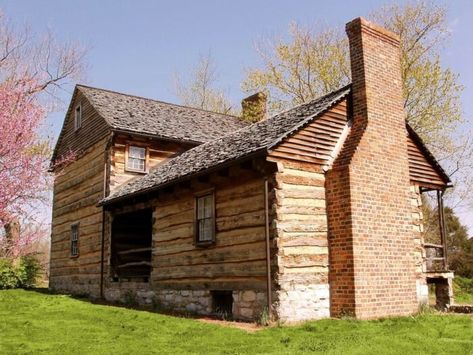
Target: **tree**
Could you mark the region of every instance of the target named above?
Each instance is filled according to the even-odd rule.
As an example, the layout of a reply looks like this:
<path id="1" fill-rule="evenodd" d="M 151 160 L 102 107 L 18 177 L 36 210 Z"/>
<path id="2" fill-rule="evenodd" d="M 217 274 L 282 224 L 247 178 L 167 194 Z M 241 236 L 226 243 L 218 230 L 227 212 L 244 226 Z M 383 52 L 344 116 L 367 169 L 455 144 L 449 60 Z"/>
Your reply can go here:
<path id="1" fill-rule="evenodd" d="M 44 176 L 47 162 L 45 148 L 41 143 L 37 133 L 40 124 L 44 118 L 45 111 L 29 93 L 35 84 L 25 83 L 21 86 L 17 84 L 12 88 L 4 84 L 0 88 L 0 142 L 0 181 L 2 185 L 0 192 L 0 226 L 5 226 L 5 237 L 4 244 L 5 254 L 11 255 L 16 253 L 21 242 L 20 237 L 20 227 L 18 221 L 18 216 L 27 214 L 30 204 L 43 197 L 44 189 Z"/>
<path id="2" fill-rule="evenodd" d="M 459 219 L 451 208 L 446 207 L 444 212 L 445 216 L 445 221 L 447 233 L 447 246 L 449 267 L 456 272 L 457 275 L 468 277 L 473 277 L 473 240 L 468 238 L 468 231 L 466 227 L 462 225 Z"/>
<path id="3" fill-rule="evenodd" d="M 68 85 L 82 77 L 86 69 L 85 58 L 87 49 L 82 46 L 72 42 L 59 42 L 51 31 L 41 36 L 33 34 L 27 26 L 15 27 L 0 10 L 0 83 L 6 84 L 10 87 L 22 86 L 25 81 L 29 82 L 28 94 L 39 96 L 48 110 L 55 109 L 60 101 L 58 94 Z"/>
<path id="4" fill-rule="evenodd" d="M 462 224 L 451 207 L 444 207 L 444 217 L 446 233 L 447 257 L 449 268 L 459 275 L 467 277 L 473 277 L 473 239 L 469 239 L 467 227 Z M 438 208 L 433 208 L 428 198 L 424 196 L 423 199 L 422 211 L 424 216 L 424 229 L 423 236 L 425 242 L 436 244 L 441 244 L 439 224 L 439 219 Z"/>
<path id="5" fill-rule="evenodd" d="M 401 5 L 390 5 L 371 15 L 372 19 L 400 35 L 401 65 L 405 108 L 409 124 L 416 130 L 443 165 L 454 180 L 455 194 L 450 194 L 449 203 L 453 206 L 469 203 L 473 209 L 473 197 L 470 192 L 473 187 L 473 147 L 471 135 L 460 136 L 457 131 L 462 121 L 460 95 L 463 88 L 456 73 L 441 64 L 440 53 L 449 35 L 445 8 L 426 1 L 419 1 Z M 290 28 L 290 37 L 288 41 L 275 38 L 259 43 L 256 49 L 261 57 L 262 67 L 249 69 L 241 88 L 248 93 L 259 91 L 265 92 L 269 98 L 269 108 L 274 112 L 296 104 L 304 103 L 344 85 L 350 81 L 349 66 L 349 52 L 346 36 L 340 31 L 328 29 L 317 29 L 305 28 L 293 24 Z"/>
<path id="6" fill-rule="evenodd" d="M 32 34 L 27 27 L 19 28 L 12 25 L 3 14 L 0 14 L 0 183 L 2 187 L 0 191 L 0 252 L 5 256 L 17 258 L 42 233 L 37 232 L 41 229 L 34 225 L 35 217 L 40 210 L 38 202 L 49 202 L 47 193 L 51 180 L 47 172 L 52 144 L 51 140 L 42 136 L 39 131 L 48 112 L 58 106 L 60 102 L 57 94 L 75 79 L 79 78 L 85 69 L 84 60 L 86 50 L 75 44 L 58 42 L 50 32 L 41 38 Z M 57 165 L 73 159 L 74 153 L 58 159 Z"/>
<path id="7" fill-rule="evenodd" d="M 461 121 L 461 106 L 458 98 L 463 88 L 458 81 L 458 75 L 447 68 L 443 68 L 440 61 L 440 50 L 448 34 L 446 23 L 446 9 L 428 2 L 417 2 L 402 6 L 394 5 L 386 7 L 370 16 L 385 27 L 400 35 L 401 67 L 407 120 L 416 131 L 431 145 L 442 146 L 451 143 L 450 134 Z M 292 24 L 289 31 L 290 35 L 289 43 L 278 39 L 269 40 L 266 46 L 258 45 L 257 50 L 263 62 L 263 68 L 250 69 L 242 86 L 245 92 L 266 91 L 276 109 L 290 105 L 305 103 L 349 83 L 350 79 L 349 51 L 346 36 L 340 31 L 328 29 L 315 30 Z"/>
<path id="8" fill-rule="evenodd" d="M 268 95 L 270 110 L 274 113 L 294 105 L 302 104 L 339 88 L 350 82 L 350 70 L 348 54 L 348 43 L 344 35 L 337 31 L 329 29 L 321 29 L 317 31 L 311 28 L 304 28 L 296 24 L 291 24 L 289 30 L 290 40 L 286 42 L 278 38 L 268 39 L 258 44 L 256 49 L 263 63 L 263 69 L 251 69 L 247 71 L 247 76 L 242 85 L 243 90 L 248 93 L 262 91 Z"/>
<path id="9" fill-rule="evenodd" d="M 214 62 L 210 54 L 206 56 L 201 56 L 197 65 L 193 70 L 190 78 L 187 82 L 183 82 L 181 78 L 177 75 L 175 77 L 174 87 L 176 96 L 178 97 L 183 105 L 194 107 L 224 114 L 235 114 L 235 111 L 230 102 L 227 98 L 224 91 L 214 87 L 218 80 L 217 70 Z"/>

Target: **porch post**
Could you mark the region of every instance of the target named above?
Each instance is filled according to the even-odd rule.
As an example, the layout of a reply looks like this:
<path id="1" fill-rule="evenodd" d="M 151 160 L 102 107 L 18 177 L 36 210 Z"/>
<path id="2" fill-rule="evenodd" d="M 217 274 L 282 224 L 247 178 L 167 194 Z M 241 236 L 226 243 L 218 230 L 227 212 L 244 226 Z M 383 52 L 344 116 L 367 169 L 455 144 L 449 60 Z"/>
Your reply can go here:
<path id="1" fill-rule="evenodd" d="M 443 246 L 443 258 L 444 270 L 447 270 L 448 266 L 447 259 L 447 251 L 446 230 L 444 216 L 443 196 L 444 192 L 443 190 L 437 190 L 438 213 L 439 222 L 439 226 L 441 239 L 441 243 Z"/>

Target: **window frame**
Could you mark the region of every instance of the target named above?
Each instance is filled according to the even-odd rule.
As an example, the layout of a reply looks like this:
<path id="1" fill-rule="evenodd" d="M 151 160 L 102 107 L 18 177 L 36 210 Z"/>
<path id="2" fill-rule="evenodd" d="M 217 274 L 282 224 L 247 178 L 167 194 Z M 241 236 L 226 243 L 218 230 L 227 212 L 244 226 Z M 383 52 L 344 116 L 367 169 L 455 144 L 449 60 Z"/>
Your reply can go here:
<path id="1" fill-rule="evenodd" d="M 78 131 L 82 126 L 82 106 L 81 104 L 77 104 L 74 110 L 74 131 Z M 78 113 L 79 111 L 79 115 Z"/>
<path id="2" fill-rule="evenodd" d="M 129 172 L 145 174 L 148 172 L 149 164 L 149 150 L 148 146 L 146 146 L 134 143 L 127 143 L 125 149 L 125 171 Z M 144 149 L 145 155 L 143 161 L 144 159 L 144 166 L 143 170 L 131 168 L 128 165 L 128 161 L 130 158 L 130 148 L 133 148 L 131 147 L 137 148 Z M 139 159 L 141 158 L 131 157 L 131 158 L 135 159 Z"/>
<path id="3" fill-rule="evenodd" d="M 216 222 L 215 191 L 213 188 L 194 194 L 194 246 L 205 247 L 213 245 L 216 243 Z M 199 219 L 198 213 L 199 207 L 199 200 L 208 196 L 211 196 L 211 217 L 203 218 Z M 211 239 L 207 240 L 199 240 L 199 221 L 210 218 L 211 218 Z"/>
<path id="4" fill-rule="evenodd" d="M 80 226 L 79 221 L 75 223 L 71 224 L 70 233 L 70 257 L 73 258 L 77 258 L 79 255 L 79 248 L 80 230 Z M 74 230 L 76 230 L 76 231 L 75 235 Z M 76 237 L 74 239 L 74 234 Z M 74 250 L 76 251 L 74 254 Z M 74 248 L 75 245 L 75 250 Z"/>

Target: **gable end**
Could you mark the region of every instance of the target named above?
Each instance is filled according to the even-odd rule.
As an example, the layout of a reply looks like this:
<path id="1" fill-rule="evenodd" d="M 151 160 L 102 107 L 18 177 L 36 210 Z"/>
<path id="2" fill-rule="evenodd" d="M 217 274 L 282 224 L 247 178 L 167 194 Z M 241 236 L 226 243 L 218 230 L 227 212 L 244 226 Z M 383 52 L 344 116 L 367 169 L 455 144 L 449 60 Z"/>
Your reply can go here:
<path id="1" fill-rule="evenodd" d="M 85 95 L 76 87 L 73 94 L 69 107 L 66 113 L 62 128 L 55 146 L 51 160 L 52 164 L 57 159 L 71 151 L 80 154 L 80 152 L 95 144 L 109 134 L 111 131 L 109 126 L 105 120 L 92 105 Z M 75 124 L 75 109 L 79 104 L 81 108 L 81 124 L 80 128 L 76 129 Z"/>

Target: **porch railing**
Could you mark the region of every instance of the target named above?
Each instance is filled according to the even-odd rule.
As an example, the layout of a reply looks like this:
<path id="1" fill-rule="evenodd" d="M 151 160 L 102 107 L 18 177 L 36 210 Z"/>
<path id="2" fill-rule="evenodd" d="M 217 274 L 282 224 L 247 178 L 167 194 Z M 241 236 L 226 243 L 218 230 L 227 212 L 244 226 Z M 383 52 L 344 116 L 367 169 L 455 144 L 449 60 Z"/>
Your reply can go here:
<path id="1" fill-rule="evenodd" d="M 425 254 L 426 272 L 433 272 L 446 271 L 447 269 L 446 261 L 446 257 L 443 245 L 437 244 L 428 243 L 424 243 Z"/>

